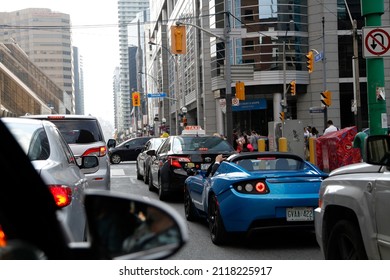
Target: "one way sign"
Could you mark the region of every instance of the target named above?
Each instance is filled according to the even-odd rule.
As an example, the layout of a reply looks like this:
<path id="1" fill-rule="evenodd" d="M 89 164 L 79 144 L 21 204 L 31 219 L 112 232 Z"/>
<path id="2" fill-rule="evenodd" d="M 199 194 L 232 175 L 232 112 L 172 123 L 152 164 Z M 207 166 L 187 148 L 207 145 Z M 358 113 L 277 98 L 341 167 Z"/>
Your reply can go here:
<path id="1" fill-rule="evenodd" d="M 362 27 L 363 41 L 363 58 L 390 56 L 390 27 Z"/>

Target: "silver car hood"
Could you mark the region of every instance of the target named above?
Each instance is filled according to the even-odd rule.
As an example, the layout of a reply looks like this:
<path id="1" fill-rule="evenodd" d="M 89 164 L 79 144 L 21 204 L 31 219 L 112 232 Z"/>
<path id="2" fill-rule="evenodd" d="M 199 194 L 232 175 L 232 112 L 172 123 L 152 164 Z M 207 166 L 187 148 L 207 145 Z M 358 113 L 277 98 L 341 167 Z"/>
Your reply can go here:
<path id="1" fill-rule="evenodd" d="M 345 174 L 360 173 L 378 173 L 382 167 L 382 166 L 373 165 L 363 162 L 361 163 L 357 163 L 348 165 L 341 167 L 338 168 L 330 172 L 329 177 L 334 176 Z"/>

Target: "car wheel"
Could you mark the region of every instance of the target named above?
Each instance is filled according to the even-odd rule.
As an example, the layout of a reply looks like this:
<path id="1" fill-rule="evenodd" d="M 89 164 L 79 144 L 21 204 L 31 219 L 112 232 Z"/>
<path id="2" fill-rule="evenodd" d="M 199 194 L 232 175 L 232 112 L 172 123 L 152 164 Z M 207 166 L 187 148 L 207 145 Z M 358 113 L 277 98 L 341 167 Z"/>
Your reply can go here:
<path id="1" fill-rule="evenodd" d="M 148 169 L 145 165 L 144 169 L 144 173 L 143 180 L 145 184 L 148 184 L 149 180 L 149 167 Z"/>
<path id="2" fill-rule="evenodd" d="M 208 219 L 209 229 L 211 237 L 212 242 L 217 245 L 221 245 L 226 242 L 227 234 L 225 230 L 217 201 L 217 200 L 214 194 L 209 201 L 208 212 Z"/>
<path id="3" fill-rule="evenodd" d="M 140 174 L 138 164 L 136 164 L 136 171 L 137 179 L 139 180 L 143 180 L 143 176 Z"/>
<path id="4" fill-rule="evenodd" d="M 154 190 L 155 192 L 155 186 L 154 188 L 152 176 L 149 176 L 148 187 L 149 185 L 149 191 L 153 192 Z"/>
<path id="5" fill-rule="evenodd" d="M 196 220 L 197 216 L 195 207 L 191 199 L 189 192 L 185 186 L 184 195 L 184 204 L 185 216 L 188 221 L 192 221 Z"/>
<path id="6" fill-rule="evenodd" d="M 120 155 L 116 154 L 112 154 L 110 158 L 111 163 L 114 164 L 119 164 L 121 162 L 121 158 Z"/>
<path id="7" fill-rule="evenodd" d="M 350 221 L 346 220 L 341 220 L 334 225 L 330 233 L 328 242 L 326 247 L 326 251 L 325 255 L 326 259 L 335 260 L 354 260 L 367 259 L 367 257 L 364 246 L 359 227 L 354 223 Z"/>
<path id="8" fill-rule="evenodd" d="M 165 183 L 163 188 L 163 183 L 161 181 L 161 177 L 159 177 L 159 189 L 158 193 L 159 197 L 160 200 L 165 201 L 167 198 L 167 192 L 164 190 L 166 185 Z"/>

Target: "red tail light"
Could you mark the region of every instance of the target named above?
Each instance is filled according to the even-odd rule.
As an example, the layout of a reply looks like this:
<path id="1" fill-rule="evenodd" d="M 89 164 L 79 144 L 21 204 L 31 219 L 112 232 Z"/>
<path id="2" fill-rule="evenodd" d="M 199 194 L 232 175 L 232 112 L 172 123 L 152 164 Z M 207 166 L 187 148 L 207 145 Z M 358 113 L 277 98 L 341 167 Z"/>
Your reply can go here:
<path id="1" fill-rule="evenodd" d="M 70 187 L 62 185 L 49 185 L 49 189 L 52 194 L 54 199 L 57 206 L 61 208 L 68 206 L 71 203 L 72 199 L 72 191 Z"/>
<path id="2" fill-rule="evenodd" d="M 267 191 L 268 191 L 266 186 L 264 182 L 258 182 L 255 187 L 256 191 L 259 193 L 267 193 Z"/>
<path id="3" fill-rule="evenodd" d="M 84 152 L 82 156 L 93 155 L 99 157 L 105 156 L 107 152 L 107 147 L 105 146 L 101 146 L 99 147 L 91 148 Z"/>
<path id="4" fill-rule="evenodd" d="M 234 184 L 233 187 L 235 190 L 241 193 L 252 194 L 268 194 L 270 191 L 266 183 L 267 182 L 254 180 L 252 181 L 245 181 Z"/>
<path id="5" fill-rule="evenodd" d="M 0 247 L 5 247 L 7 244 L 6 240 L 6 236 L 3 230 L 2 229 L 1 224 L 0 227 Z"/>
<path id="6" fill-rule="evenodd" d="M 186 157 L 180 157 L 174 156 L 170 156 L 169 158 L 168 156 L 168 161 L 171 166 L 177 168 L 182 168 L 181 162 L 182 163 L 186 163 L 190 162 L 190 159 Z"/>

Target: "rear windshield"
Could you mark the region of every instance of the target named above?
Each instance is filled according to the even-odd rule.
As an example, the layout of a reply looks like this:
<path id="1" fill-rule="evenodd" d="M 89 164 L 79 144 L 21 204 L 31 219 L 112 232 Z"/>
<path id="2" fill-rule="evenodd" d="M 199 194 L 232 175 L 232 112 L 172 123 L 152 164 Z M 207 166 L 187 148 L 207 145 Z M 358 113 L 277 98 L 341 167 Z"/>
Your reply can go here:
<path id="1" fill-rule="evenodd" d="M 277 157 L 258 157 L 250 158 L 246 157 L 245 159 L 240 159 L 234 162 L 246 170 L 250 171 L 283 170 L 303 170 L 305 166 L 303 161 L 295 158 Z"/>
<path id="2" fill-rule="evenodd" d="M 58 128 L 61 132 L 63 136 L 68 144 L 83 144 L 96 142 L 100 141 L 104 141 L 103 136 L 101 132 L 98 124 L 96 120 L 85 120 L 81 119 L 73 120 L 55 120 L 51 119 L 50 121 L 54 123 Z"/>
<path id="3" fill-rule="evenodd" d="M 225 152 L 235 151 L 230 144 L 225 140 L 219 137 L 209 136 L 211 137 L 176 137 L 174 144 L 174 152 L 200 151 Z"/>

